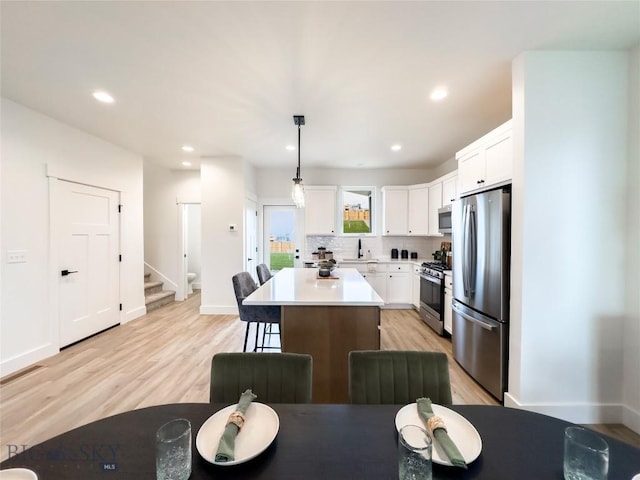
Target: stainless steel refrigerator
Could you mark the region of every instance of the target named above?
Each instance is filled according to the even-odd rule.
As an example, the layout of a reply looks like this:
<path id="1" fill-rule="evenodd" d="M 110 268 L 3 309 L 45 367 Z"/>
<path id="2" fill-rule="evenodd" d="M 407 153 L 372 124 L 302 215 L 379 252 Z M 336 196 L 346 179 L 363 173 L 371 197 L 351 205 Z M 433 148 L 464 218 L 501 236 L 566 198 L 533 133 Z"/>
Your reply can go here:
<path id="1" fill-rule="evenodd" d="M 489 392 L 501 401 L 507 388 L 509 308 L 510 282 L 510 188 L 506 187 L 462 198 L 453 203 L 452 218 L 453 267 L 453 314 L 452 339 L 453 355 L 457 362 Z"/>

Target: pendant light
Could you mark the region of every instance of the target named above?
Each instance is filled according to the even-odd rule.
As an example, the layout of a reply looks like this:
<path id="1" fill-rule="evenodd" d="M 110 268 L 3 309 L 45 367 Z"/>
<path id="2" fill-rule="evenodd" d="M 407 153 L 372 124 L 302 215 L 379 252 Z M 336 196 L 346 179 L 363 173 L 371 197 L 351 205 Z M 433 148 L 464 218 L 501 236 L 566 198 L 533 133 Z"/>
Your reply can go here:
<path id="1" fill-rule="evenodd" d="M 293 117 L 295 125 L 299 126 L 298 127 L 298 163 L 296 173 L 296 177 L 292 179 L 294 183 L 292 189 L 292 199 L 297 208 L 304 208 L 305 204 L 304 191 L 302 183 L 302 178 L 300 178 L 300 130 L 302 125 L 305 125 L 305 119 L 303 115 L 294 115 Z"/>

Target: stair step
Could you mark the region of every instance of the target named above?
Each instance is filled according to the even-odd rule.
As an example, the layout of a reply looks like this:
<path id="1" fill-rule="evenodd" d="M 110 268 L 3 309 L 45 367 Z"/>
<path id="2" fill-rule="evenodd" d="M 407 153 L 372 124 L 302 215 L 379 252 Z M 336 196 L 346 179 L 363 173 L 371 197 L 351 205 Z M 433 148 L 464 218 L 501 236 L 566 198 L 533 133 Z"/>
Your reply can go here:
<path id="1" fill-rule="evenodd" d="M 163 289 L 163 282 L 159 281 L 155 282 L 147 281 L 144 284 L 144 286 L 145 296 L 157 293 L 162 291 Z"/>
<path id="2" fill-rule="evenodd" d="M 144 275 L 144 279 L 145 283 L 150 281 L 150 279 L 151 273 L 145 273 Z"/>
<path id="3" fill-rule="evenodd" d="M 167 291 L 162 291 L 145 296 L 145 304 L 147 309 L 147 313 L 167 304 L 175 301 L 175 291 L 165 290 Z"/>

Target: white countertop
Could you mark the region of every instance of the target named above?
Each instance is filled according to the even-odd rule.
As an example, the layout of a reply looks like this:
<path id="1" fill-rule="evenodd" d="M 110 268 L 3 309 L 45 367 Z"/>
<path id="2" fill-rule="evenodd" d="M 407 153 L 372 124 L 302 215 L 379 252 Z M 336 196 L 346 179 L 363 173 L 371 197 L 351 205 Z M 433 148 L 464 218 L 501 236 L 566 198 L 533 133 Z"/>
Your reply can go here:
<path id="1" fill-rule="evenodd" d="M 243 305 L 290 305 L 303 306 L 307 305 L 324 306 L 384 306 L 384 301 L 382 299 L 356 269 L 350 268 L 335 269 L 330 278 L 318 278 L 318 268 L 286 268 L 281 270 L 273 277 L 244 300 Z"/>

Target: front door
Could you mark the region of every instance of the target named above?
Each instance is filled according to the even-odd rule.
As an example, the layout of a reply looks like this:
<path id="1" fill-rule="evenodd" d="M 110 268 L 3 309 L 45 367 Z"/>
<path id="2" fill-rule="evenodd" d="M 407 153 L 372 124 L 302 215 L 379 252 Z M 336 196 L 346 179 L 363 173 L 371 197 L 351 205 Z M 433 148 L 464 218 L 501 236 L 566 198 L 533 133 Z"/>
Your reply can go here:
<path id="1" fill-rule="evenodd" d="M 58 234 L 58 259 L 60 339 L 60 348 L 119 323 L 119 221 L 118 214 L 119 192 L 58 180 L 56 190 L 55 213 L 56 230 Z"/>

